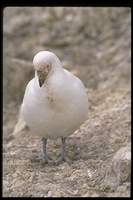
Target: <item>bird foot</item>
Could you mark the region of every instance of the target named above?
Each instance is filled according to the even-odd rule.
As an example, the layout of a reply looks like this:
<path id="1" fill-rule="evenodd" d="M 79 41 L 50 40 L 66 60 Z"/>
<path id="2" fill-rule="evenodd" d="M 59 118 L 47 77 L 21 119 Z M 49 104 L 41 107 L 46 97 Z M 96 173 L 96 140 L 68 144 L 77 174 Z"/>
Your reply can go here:
<path id="1" fill-rule="evenodd" d="M 67 162 L 69 164 L 73 163 L 72 162 L 72 161 L 67 153 L 62 153 L 57 156 L 58 157 L 55 161 L 56 166 L 57 165 L 60 164 L 63 160 Z"/>
<path id="2" fill-rule="evenodd" d="M 46 164 L 46 163 L 50 164 L 54 164 L 54 162 L 51 158 L 50 156 L 46 155 L 45 156 L 44 155 L 42 159 L 42 157 L 40 158 L 32 158 L 31 161 L 34 162 L 40 162 L 42 164 Z"/>
<path id="3" fill-rule="evenodd" d="M 41 160 L 41 164 L 46 164 L 46 163 L 50 164 L 54 164 L 54 162 L 51 158 L 50 156 L 46 155 L 42 157 L 44 158 Z"/>

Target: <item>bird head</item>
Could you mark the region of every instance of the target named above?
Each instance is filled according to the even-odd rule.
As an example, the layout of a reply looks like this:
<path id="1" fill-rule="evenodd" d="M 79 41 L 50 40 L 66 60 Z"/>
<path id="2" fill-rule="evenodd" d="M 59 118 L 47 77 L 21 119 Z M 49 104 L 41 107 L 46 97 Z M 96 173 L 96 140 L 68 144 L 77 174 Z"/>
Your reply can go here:
<path id="1" fill-rule="evenodd" d="M 52 52 L 46 51 L 42 51 L 38 53 L 37 53 L 34 58 L 33 61 L 34 68 L 37 73 L 38 77 L 39 85 L 41 88 L 46 79 L 50 71 L 51 71 L 52 65 L 53 60 L 55 56 Z"/>
<path id="2" fill-rule="evenodd" d="M 50 72 L 51 75 L 56 73 L 60 71 L 60 68 L 62 71 L 62 67 L 60 61 L 57 56 L 53 53 L 48 51 L 42 51 L 38 53 L 37 53 L 34 58 L 33 61 L 34 68 L 37 74 L 39 83 L 39 85 L 41 88 L 47 78 Z"/>

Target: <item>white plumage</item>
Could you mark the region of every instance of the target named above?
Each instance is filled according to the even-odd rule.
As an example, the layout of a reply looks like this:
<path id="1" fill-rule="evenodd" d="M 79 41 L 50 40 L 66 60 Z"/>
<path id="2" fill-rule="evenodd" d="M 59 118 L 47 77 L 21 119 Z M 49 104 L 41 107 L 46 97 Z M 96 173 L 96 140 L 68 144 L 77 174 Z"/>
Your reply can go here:
<path id="1" fill-rule="evenodd" d="M 59 60 L 56 55 L 51 52 L 47 51 L 40 51 L 34 58 L 33 63 L 35 70 L 35 76 L 28 84 L 26 88 L 22 106 L 22 114 L 27 124 L 32 131 L 36 134 L 46 139 L 52 139 L 65 138 L 71 134 L 78 129 L 80 125 L 84 122 L 87 116 L 88 110 L 88 98 L 83 84 L 80 79 L 75 76 L 71 73 L 63 68 Z"/>

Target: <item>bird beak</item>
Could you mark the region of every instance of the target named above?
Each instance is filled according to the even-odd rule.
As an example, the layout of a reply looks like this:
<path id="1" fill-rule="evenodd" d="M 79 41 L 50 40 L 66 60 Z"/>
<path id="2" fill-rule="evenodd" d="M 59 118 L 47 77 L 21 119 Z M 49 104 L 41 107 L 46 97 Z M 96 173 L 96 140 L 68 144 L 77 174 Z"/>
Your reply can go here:
<path id="1" fill-rule="evenodd" d="M 38 70 L 37 72 L 39 80 L 39 86 L 42 87 L 43 83 L 44 83 L 46 78 L 48 74 L 47 72 L 41 71 Z"/>
<path id="2" fill-rule="evenodd" d="M 41 68 L 37 70 L 37 74 L 39 79 L 39 86 L 42 87 L 43 83 L 44 85 L 45 80 L 47 77 L 47 76 L 49 73 L 51 69 L 51 66 L 49 65 L 47 65 L 43 68 Z"/>

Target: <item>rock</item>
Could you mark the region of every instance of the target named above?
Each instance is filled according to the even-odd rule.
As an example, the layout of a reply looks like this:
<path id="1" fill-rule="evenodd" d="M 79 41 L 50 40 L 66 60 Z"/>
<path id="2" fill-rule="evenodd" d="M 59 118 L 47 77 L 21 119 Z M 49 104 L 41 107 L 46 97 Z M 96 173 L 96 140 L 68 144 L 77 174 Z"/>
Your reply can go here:
<path id="1" fill-rule="evenodd" d="M 129 143 L 127 146 L 120 149 L 114 156 L 111 163 L 108 168 L 107 171 L 106 176 L 104 182 L 104 184 L 112 188 L 116 188 L 120 185 L 127 181 L 130 181 L 131 169 L 131 146 Z"/>
<path id="2" fill-rule="evenodd" d="M 3 187 L 10 187 L 11 185 L 9 181 L 5 180 L 3 180 Z"/>
<path id="3" fill-rule="evenodd" d="M 28 129 L 28 127 L 21 114 L 21 111 L 19 111 L 19 118 L 17 124 L 16 124 L 12 134 L 14 135 L 12 136 L 16 136 L 15 137 L 24 130 Z"/>

